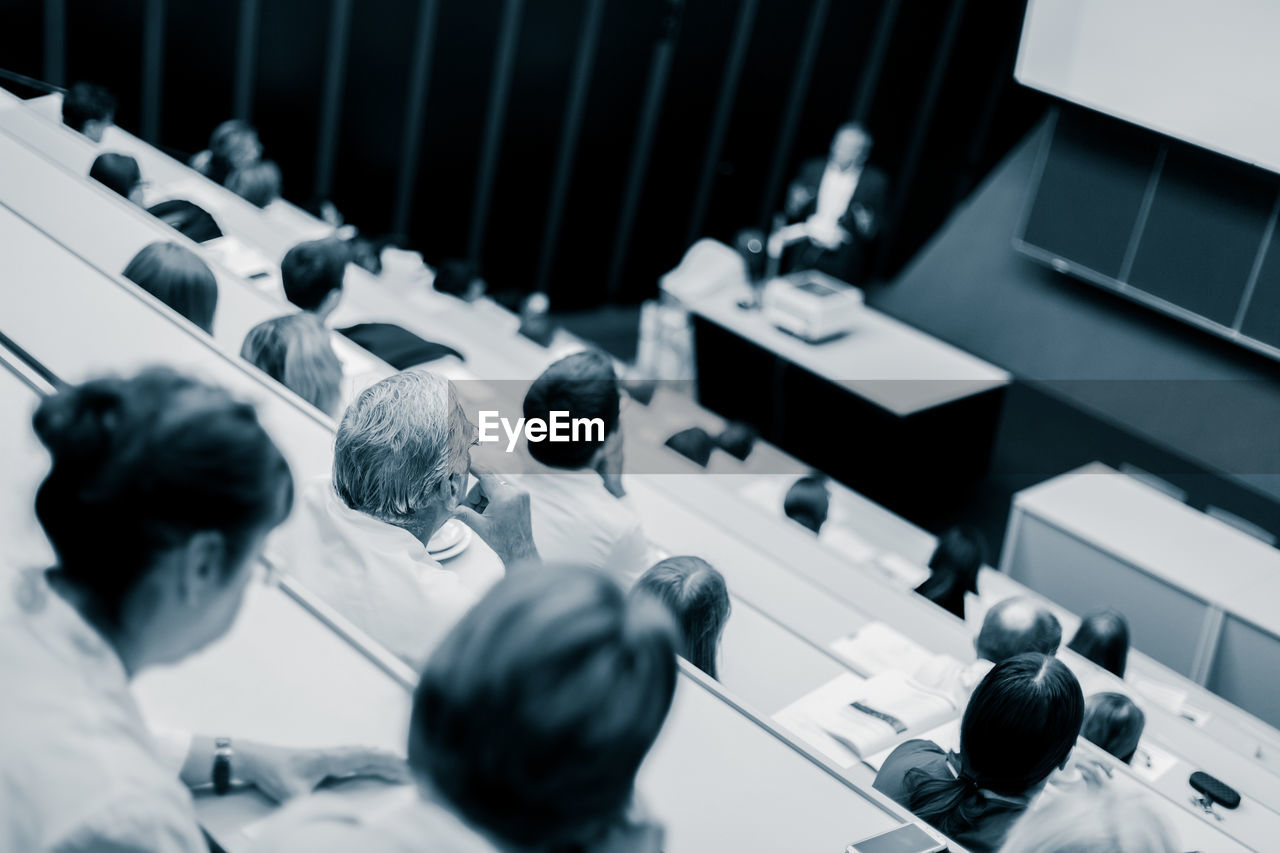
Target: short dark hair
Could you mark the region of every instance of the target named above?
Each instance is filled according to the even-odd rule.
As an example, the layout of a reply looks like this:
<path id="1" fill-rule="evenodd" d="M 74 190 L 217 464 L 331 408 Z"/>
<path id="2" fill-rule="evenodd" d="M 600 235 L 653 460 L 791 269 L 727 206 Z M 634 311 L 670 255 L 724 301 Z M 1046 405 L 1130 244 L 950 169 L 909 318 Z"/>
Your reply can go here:
<path id="1" fill-rule="evenodd" d="M 632 798 L 635 775 L 668 714 L 676 683 L 676 630 L 668 614 L 648 597 L 628 597 L 613 580 L 589 569 L 553 565 L 507 575 L 457 624 L 429 658 L 413 701 L 408 754 L 410 766 L 427 780 L 462 817 L 481 830 L 522 849 L 586 849 L 622 817 Z"/>
<path id="2" fill-rule="evenodd" d="M 811 473 L 800 478 L 789 488 L 784 498 L 784 513 L 791 519 L 813 531 L 818 533 L 828 517 L 830 501 L 826 475 L 819 473 Z"/>
<path id="3" fill-rule="evenodd" d="M 916 592 L 963 619 L 965 594 L 971 592 L 976 593 L 978 573 L 986 559 L 986 545 L 981 533 L 974 527 L 967 525 L 958 525 L 949 529 L 941 536 L 929 562 L 932 575 L 916 588 Z"/>
<path id="4" fill-rule="evenodd" d="M 150 214 L 193 241 L 201 243 L 221 237 L 222 232 L 214 218 L 201 207 L 186 199 L 168 199 L 154 205 L 147 209 Z"/>
<path id="5" fill-rule="evenodd" d="M 673 615 L 682 635 L 681 656 L 713 678 L 718 678 L 716 660 L 721 634 L 730 614 L 731 604 L 723 576 L 706 561 L 694 556 L 676 556 L 662 560 L 644 573 L 636 583 L 632 593 L 650 595 L 662 602 Z"/>
<path id="6" fill-rule="evenodd" d="M 1052 613 L 1029 598 L 1017 596 L 998 601 L 986 614 L 975 645 L 979 656 L 996 664 L 1015 656 L 1031 652 L 1052 656 L 1056 653 L 1061 641 L 1062 632 L 1060 623 Z"/>
<path id="7" fill-rule="evenodd" d="M 141 181 L 141 172 L 136 159 L 126 154 L 107 152 L 99 155 L 94 161 L 88 175 L 123 197 L 128 197 Z"/>
<path id="8" fill-rule="evenodd" d="M 64 123 L 81 133 L 88 121 L 112 121 L 116 108 L 116 99 L 106 88 L 99 85 L 83 82 L 77 82 L 70 87 L 63 96 L 62 105 L 62 118 Z"/>
<path id="9" fill-rule="evenodd" d="M 281 197 L 282 181 L 280 169 L 274 161 L 263 160 L 230 172 L 225 184 L 228 189 L 261 209 Z"/>
<path id="10" fill-rule="evenodd" d="M 216 278 L 207 265 L 191 251 L 174 242 L 157 242 L 148 245 L 138 252 L 122 272 L 124 276 L 208 333 L 212 333 L 212 329 L 218 294 Z"/>
<path id="11" fill-rule="evenodd" d="M 1087 700 L 1081 735 L 1125 763 L 1131 763 L 1145 726 L 1145 715 L 1130 698 L 1118 693 L 1105 692 L 1091 695 Z"/>
<path id="12" fill-rule="evenodd" d="M 906 807 L 948 835 L 978 824 L 984 815 L 985 800 L 981 788 L 1006 796 L 1021 796 L 1045 780 L 1069 756 L 1080 734 L 1085 702 L 1075 675 L 1055 657 L 1032 653 L 1015 657 L 996 665 L 977 686 L 962 717 L 957 775 L 929 776 L 919 767 L 907 771 L 904 778 L 910 791 Z"/>
<path id="13" fill-rule="evenodd" d="M 545 441 L 528 443 L 529 454 L 538 462 L 552 467 L 574 469 L 586 467 L 594 454 L 617 429 L 620 418 L 620 389 L 611 358 L 599 350 L 588 350 L 565 357 L 549 366 L 533 383 L 526 394 L 523 405 L 523 417 L 549 420 L 552 412 L 567 411 L 570 418 L 600 419 L 603 423 L 603 437 L 595 430 L 586 430 L 587 437 L 576 441 L 555 442 Z"/>
<path id="14" fill-rule="evenodd" d="M 453 258 L 444 261 L 440 264 L 434 280 L 433 287 L 438 291 L 460 297 L 465 296 L 474 280 L 479 277 L 479 269 L 477 264 L 470 260 Z"/>
<path id="15" fill-rule="evenodd" d="M 303 242 L 290 249 L 281 263 L 282 284 L 288 300 L 303 310 L 312 311 L 318 309 L 330 293 L 341 290 L 348 256 L 339 241 L 332 239 L 323 239 Z"/>
<path id="16" fill-rule="evenodd" d="M 33 416 L 34 431 L 51 455 L 52 465 L 36 495 L 35 512 L 56 554 L 60 573 L 89 595 L 95 610 L 109 622 L 118 621 L 124 604 L 160 554 L 200 531 L 217 530 L 225 536 L 230 554 L 243 556 L 253 530 L 280 522 L 288 515 L 293 483 L 285 459 L 260 424 L 252 406 L 233 399 L 225 390 L 204 384 L 166 368 L 152 368 L 128 379 L 97 379 L 62 390 L 42 402 Z"/>
<path id="17" fill-rule="evenodd" d="M 1067 647 L 1123 679 L 1130 642 L 1127 620 L 1118 610 L 1105 610 L 1087 614 Z"/>

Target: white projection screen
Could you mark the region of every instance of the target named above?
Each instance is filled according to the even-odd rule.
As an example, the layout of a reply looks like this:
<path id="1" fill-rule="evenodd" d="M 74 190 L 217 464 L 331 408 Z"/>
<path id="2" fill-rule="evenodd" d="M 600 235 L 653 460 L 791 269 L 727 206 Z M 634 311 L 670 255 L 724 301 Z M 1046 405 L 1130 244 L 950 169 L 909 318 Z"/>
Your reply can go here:
<path id="1" fill-rule="evenodd" d="M 1014 76 L 1021 84 L 1274 172 L 1280 172 L 1280 0 L 1029 0 Z"/>

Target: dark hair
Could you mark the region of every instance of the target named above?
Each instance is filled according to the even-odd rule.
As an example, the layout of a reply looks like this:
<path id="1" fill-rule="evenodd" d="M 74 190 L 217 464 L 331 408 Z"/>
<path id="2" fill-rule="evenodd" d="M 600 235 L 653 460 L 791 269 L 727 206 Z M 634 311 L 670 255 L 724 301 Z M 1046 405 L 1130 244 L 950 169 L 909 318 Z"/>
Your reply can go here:
<path id="1" fill-rule="evenodd" d="M 1087 701 L 1081 733 L 1083 737 L 1127 764 L 1131 762 L 1145 727 L 1145 714 L 1129 698 L 1120 693 L 1105 692 L 1091 695 Z"/>
<path id="2" fill-rule="evenodd" d="M 141 181 L 141 172 L 136 159 L 129 155 L 116 153 L 102 153 L 95 159 L 89 172 L 89 177 L 96 180 L 123 197 L 128 198 Z"/>
<path id="3" fill-rule="evenodd" d="M 544 566 L 535 571 L 509 573 L 457 624 L 430 657 L 415 696 L 410 728 L 409 763 L 470 823 L 512 845 L 542 849 L 581 849 L 620 818 L 631 801 L 635 774 L 666 718 L 674 694 L 676 630 L 662 608 L 646 597 L 630 598 L 606 576 L 583 568 Z"/>
<path id="4" fill-rule="evenodd" d="M 1000 601 L 987 612 L 975 643 L 976 651 L 981 658 L 997 663 L 1022 654 L 1032 652 L 1048 655 L 1055 655 L 1061 642 L 1061 626 L 1056 617 L 1044 607 L 1027 597 L 1015 596 Z"/>
<path id="5" fill-rule="evenodd" d="M 984 539 L 976 528 L 966 525 L 958 525 L 949 529 L 941 536 L 929 562 L 932 575 L 916 588 L 916 592 L 962 619 L 965 615 L 964 606 L 966 593 L 977 593 L 977 580 L 980 569 L 986 559 L 986 548 Z"/>
<path id="6" fill-rule="evenodd" d="M 83 82 L 77 82 L 70 87 L 63 96 L 62 105 L 62 119 L 65 124 L 79 132 L 83 132 L 86 123 L 90 121 L 110 122 L 113 118 L 116 108 L 116 99 L 106 88 L 99 85 Z"/>
<path id="7" fill-rule="evenodd" d="M 280 169 L 274 161 L 264 160 L 232 171 L 227 178 L 225 184 L 228 189 L 258 207 L 263 208 L 281 197 L 282 179 Z"/>
<path id="8" fill-rule="evenodd" d="M 194 242 L 201 243 L 221 237 L 222 232 L 217 223 L 209 213 L 192 202 L 184 199 L 171 199 L 160 202 L 147 209 L 149 213 Z"/>
<path id="9" fill-rule="evenodd" d="M 238 165 L 233 156 L 238 146 L 248 137 L 257 138 L 257 130 L 247 122 L 239 119 L 231 119 L 221 123 L 211 133 L 208 150 L 210 154 L 206 176 L 223 185 Z"/>
<path id="10" fill-rule="evenodd" d="M 910 793 L 906 807 L 948 835 L 975 826 L 984 813 L 993 814 L 992 803 L 987 803 L 983 789 L 1008 797 L 1022 796 L 1041 783 L 1067 759 L 1079 735 L 1083 718 L 1084 701 L 1079 683 L 1069 669 L 1054 657 L 1033 653 L 1018 656 L 996 665 L 976 687 L 962 718 L 957 775 L 931 776 L 920 767 L 908 770 L 904 778 Z"/>
<path id="11" fill-rule="evenodd" d="M 723 576 L 706 561 L 694 556 L 674 556 L 661 561 L 640 576 L 632 593 L 650 595 L 659 600 L 672 614 L 681 631 L 681 656 L 713 678 L 717 678 L 716 658 L 721 635 L 730 613 L 731 605 Z"/>
<path id="12" fill-rule="evenodd" d="M 287 299 L 302 310 L 311 311 L 318 309 L 329 294 L 342 288 L 347 256 L 346 248 L 337 240 L 323 239 L 300 243 L 289 250 L 281 264 L 282 283 Z"/>
<path id="13" fill-rule="evenodd" d="M 157 242 L 148 245 L 138 252 L 123 271 L 123 275 L 205 331 L 211 334 L 218 293 L 216 279 L 204 261 L 183 246 L 172 242 Z"/>
<path id="14" fill-rule="evenodd" d="M 784 498 L 784 512 L 789 518 L 818 533 L 828 517 L 830 500 L 827 484 L 827 477 L 819 473 L 811 473 L 800 478 L 789 488 Z"/>
<path id="15" fill-rule="evenodd" d="M 1122 678 L 1125 672 L 1130 641 L 1127 621 L 1121 612 L 1114 610 L 1092 612 L 1084 617 L 1068 648 Z"/>
<path id="16" fill-rule="evenodd" d="M 595 453 L 617 429 L 620 417 L 620 389 L 611 359 L 599 350 L 588 350 L 565 357 L 552 364 L 532 383 L 523 401 L 524 417 L 550 420 L 552 412 L 567 411 L 570 418 L 599 419 L 603 424 L 603 436 L 594 428 L 585 430 L 585 436 L 575 441 L 554 442 L 546 441 L 528 443 L 529 454 L 537 461 L 548 466 L 571 469 L 587 466 Z"/>
<path id="17" fill-rule="evenodd" d="M 438 291 L 460 297 L 466 296 L 473 281 L 480 276 L 478 267 L 474 262 L 464 259 L 447 259 L 440 264 L 435 277 L 433 285 L 434 289 Z"/>
<path id="18" fill-rule="evenodd" d="M 182 544 L 198 531 L 221 531 L 236 562 L 243 558 L 251 533 L 265 525 L 276 525 L 287 516 L 292 498 L 292 480 L 285 459 L 260 424 L 252 406 L 235 400 L 224 390 L 204 384 L 166 368 L 152 368 L 130 379 L 103 378 L 68 388 L 42 401 L 33 418 L 34 431 L 52 456 L 52 467 L 36 493 L 35 512 L 54 550 L 62 575 L 90 595 L 96 611 L 108 622 L 117 622 L 127 599 L 164 551 Z"/>

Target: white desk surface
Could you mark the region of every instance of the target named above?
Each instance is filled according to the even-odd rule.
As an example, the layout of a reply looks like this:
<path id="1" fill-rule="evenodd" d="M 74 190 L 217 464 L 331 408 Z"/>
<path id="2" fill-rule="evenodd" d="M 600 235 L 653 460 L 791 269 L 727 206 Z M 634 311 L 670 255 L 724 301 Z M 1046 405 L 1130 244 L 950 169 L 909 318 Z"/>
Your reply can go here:
<path id="1" fill-rule="evenodd" d="M 1006 385 L 1012 378 L 1007 372 L 871 308 L 864 306 L 855 329 L 849 334 L 826 343 L 809 344 L 776 328 L 760 311 L 741 310 L 736 303 L 749 293 L 744 279 L 681 302 L 690 311 L 901 417 Z"/>
<path id="2" fill-rule="evenodd" d="M 1014 508 L 1040 518 L 1092 546 L 1226 611 L 1240 613 L 1263 629 L 1280 637 L 1280 609 L 1274 607 L 1275 598 L 1263 599 L 1259 593 L 1280 576 L 1280 551 L 1163 493 L 1100 463 L 1092 463 L 1019 492 L 1014 498 Z"/>

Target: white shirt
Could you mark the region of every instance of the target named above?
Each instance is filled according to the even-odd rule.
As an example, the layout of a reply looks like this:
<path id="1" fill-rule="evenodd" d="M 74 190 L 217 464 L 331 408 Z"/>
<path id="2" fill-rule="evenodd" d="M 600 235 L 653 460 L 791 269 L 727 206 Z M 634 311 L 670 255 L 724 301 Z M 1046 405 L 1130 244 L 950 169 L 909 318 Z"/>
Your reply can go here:
<path id="1" fill-rule="evenodd" d="M 374 803 L 324 792 L 291 804 L 267 824 L 252 850 L 256 853 L 344 853 L 351 850 L 363 853 L 416 853 L 427 849 L 435 853 L 497 853 L 497 849 L 446 809 L 421 798 L 413 786 L 405 786 Z"/>
<path id="2" fill-rule="evenodd" d="M 600 475 L 593 471 L 561 470 L 537 465 L 537 472 L 508 477 L 530 493 L 532 529 L 534 542 L 542 559 L 548 562 L 567 562 L 604 571 L 625 586 L 630 586 L 657 558 L 644 534 L 639 516 L 625 498 L 620 499 L 607 490 Z"/>
<path id="3" fill-rule="evenodd" d="M 316 479 L 301 491 L 293 516 L 269 543 L 268 558 L 394 654 L 418 666 L 459 619 L 502 574 L 501 563 L 495 559 L 453 563 L 448 570 L 430 556 L 425 546 L 410 532 L 348 508 L 334 490 L 328 477 Z M 472 550 L 483 545 L 473 539 Z"/>
<path id="4" fill-rule="evenodd" d="M 980 659 L 965 665 L 946 655 L 937 655 L 930 661 L 920 666 L 912 676 L 913 680 L 926 687 L 943 692 L 952 697 L 957 707 L 962 710 L 967 706 L 969 698 L 976 687 L 995 665 L 990 660 Z"/>
<path id="5" fill-rule="evenodd" d="M 828 162 L 819 185 L 814 212 L 806 222 L 811 229 L 820 229 L 824 232 L 839 237 L 842 229 L 840 221 L 847 211 L 852 199 L 861 175 L 861 169 L 841 169 Z"/>
<path id="6" fill-rule="evenodd" d="M 206 851 L 188 791 L 179 779 L 173 756 L 164 756 L 151 737 L 129 688 L 122 662 L 100 635 L 64 600 L 49 587 L 42 571 L 6 573 L 0 587 L 0 679 L 5 695 L 0 704 L 0 849 L 7 851 L 48 850 L 66 853 L 73 851 Z"/>

